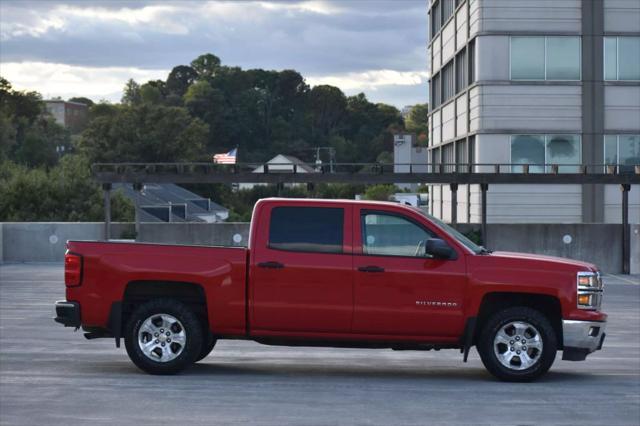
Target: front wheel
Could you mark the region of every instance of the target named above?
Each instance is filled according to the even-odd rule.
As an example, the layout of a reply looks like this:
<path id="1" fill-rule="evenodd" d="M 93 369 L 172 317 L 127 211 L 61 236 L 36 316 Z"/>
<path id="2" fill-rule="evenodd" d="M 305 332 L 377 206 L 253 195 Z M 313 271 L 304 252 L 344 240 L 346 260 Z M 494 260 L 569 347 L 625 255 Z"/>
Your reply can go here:
<path id="1" fill-rule="evenodd" d="M 203 338 L 200 324 L 197 317 L 189 307 L 183 303 L 172 299 L 155 299 L 138 306 L 132 314 L 125 328 L 125 346 L 130 359 L 141 369 L 152 374 L 174 374 L 184 369 L 194 363 L 201 352 Z"/>
<path id="2" fill-rule="evenodd" d="M 208 356 L 214 348 L 217 342 L 217 340 L 208 332 L 204 335 L 201 351 L 196 359 L 196 363 L 202 360 Z"/>
<path id="3" fill-rule="evenodd" d="M 477 346 L 482 361 L 488 371 L 496 377 L 504 381 L 523 382 L 534 380 L 548 371 L 555 359 L 557 348 L 557 339 L 552 326 L 547 318 L 541 312 L 525 307 L 516 307 L 503 310 L 490 317 L 482 329 Z"/>

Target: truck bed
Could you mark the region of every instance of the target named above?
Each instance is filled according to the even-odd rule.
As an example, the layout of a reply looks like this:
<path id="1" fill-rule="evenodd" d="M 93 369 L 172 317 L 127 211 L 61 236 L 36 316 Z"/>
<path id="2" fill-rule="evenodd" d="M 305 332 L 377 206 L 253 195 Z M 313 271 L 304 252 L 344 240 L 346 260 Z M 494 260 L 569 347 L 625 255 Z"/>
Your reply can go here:
<path id="1" fill-rule="evenodd" d="M 67 287 L 67 300 L 79 302 L 81 306 L 91 306 L 92 310 L 81 312 L 83 326 L 107 327 L 112 304 L 125 300 L 125 289 L 129 284 L 138 282 L 155 283 L 159 286 L 166 282 L 176 282 L 200 286 L 206 296 L 208 319 L 211 329 L 220 333 L 243 335 L 246 331 L 246 284 L 248 249 L 231 247 L 211 247 L 119 242 L 68 241 L 68 252 L 80 254 L 82 258 L 84 275 L 80 287 Z"/>

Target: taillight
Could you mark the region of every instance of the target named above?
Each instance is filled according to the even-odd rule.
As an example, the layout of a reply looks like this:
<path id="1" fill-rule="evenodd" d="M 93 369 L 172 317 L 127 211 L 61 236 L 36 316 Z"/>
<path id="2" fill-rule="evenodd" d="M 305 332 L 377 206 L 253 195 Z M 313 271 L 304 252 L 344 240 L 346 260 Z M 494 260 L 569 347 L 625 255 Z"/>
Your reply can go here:
<path id="1" fill-rule="evenodd" d="M 82 270 L 82 256 L 70 253 L 65 253 L 65 285 L 69 287 L 75 286 L 79 286 L 81 284 Z"/>

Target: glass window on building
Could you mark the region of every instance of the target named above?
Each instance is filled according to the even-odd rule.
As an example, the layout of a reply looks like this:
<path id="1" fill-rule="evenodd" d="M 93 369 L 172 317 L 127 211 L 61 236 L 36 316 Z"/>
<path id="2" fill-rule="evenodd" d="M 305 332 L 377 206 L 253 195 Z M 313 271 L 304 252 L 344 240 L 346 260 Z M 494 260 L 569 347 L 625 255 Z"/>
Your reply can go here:
<path id="1" fill-rule="evenodd" d="M 468 154 L 466 140 L 462 139 L 457 141 L 455 150 L 456 154 L 456 163 L 458 172 L 467 172 Z"/>
<path id="2" fill-rule="evenodd" d="M 511 37 L 511 78 L 517 80 L 545 80 L 545 52 L 544 37 Z"/>
<path id="3" fill-rule="evenodd" d="M 541 165 L 545 163 L 545 139 L 543 135 L 517 135 L 511 137 L 511 154 L 512 172 L 522 172 L 524 167 L 516 165 L 521 164 L 529 164 L 529 172 L 543 172 L 544 167 Z"/>
<path id="4" fill-rule="evenodd" d="M 552 165 L 559 165 L 559 172 L 564 173 L 578 173 L 578 166 L 581 162 L 581 150 L 580 137 L 577 135 L 562 135 L 548 135 L 546 138 L 546 158 L 545 163 Z M 551 173 L 551 170 L 546 171 Z"/>
<path id="5" fill-rule="evenodd" d="M 580 39 L 577 37 L 546 37 L 546 80 L 580 80 Z"/>
<path id="6" fill-rule="evenodd" d="M 468 81 L 470 85 L 476 81 L 475 60 L 475 38 L 468 44 Z"/>
<path id="7" fill-rule="evenodd" d="M 633 81 L 640 80 L 640 37 L 623 37 L 604 37 L 604 76 L 605 80 L 629 80 Z"/>
<path id="8" fill-rule="evenodd" d="M 511 37 L 511 60 L 511 80 L 580 80 L 581 76 L 580 51 L 580 37 L 528 37 Z"/>
<path id="9" fill-rule="evenodd" d="M 619 165 L 619 173 L 635 173 L 634 166 L 640 165 L 640 135 L 605 135 L 604 144 L 604 154 L 605 164 L 610 165 Z"/>
<path id="10" fill-rule="evenodd" d="M 511 139 L 511 154 L 512 172 L 523 172 L 523 167 L 518 164 L 528 164 L 530 173 L 540 173 L 545 171 L 544 165 L 548 165 L 546 172 L 552 172 L 553 165 L 559 165 L 558 169 L 560 173 L 576 173 L 581 162 L 581 140 L 579 135 L 573 135 L 561 134 L 559 135 L 514 135 Z"/>

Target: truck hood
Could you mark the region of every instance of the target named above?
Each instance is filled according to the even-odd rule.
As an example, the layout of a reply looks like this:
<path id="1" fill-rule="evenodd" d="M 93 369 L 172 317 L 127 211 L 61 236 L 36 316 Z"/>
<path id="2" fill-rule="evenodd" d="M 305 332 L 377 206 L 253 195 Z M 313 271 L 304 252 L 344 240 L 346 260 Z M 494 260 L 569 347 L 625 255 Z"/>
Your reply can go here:
<path id="1" fill-rule="evenodd" d="M 524 253 L 496 251 L 491 253 L 489 256 L 493 258 L 507 259 L 515 261 L 529 261 L 533 263 L 546 263 L 568 268 L 574 268 L 579 270 L 596 272 L 599 268 L 594 264 L 577 260 L 552 256 L 541 255 Z"/>

